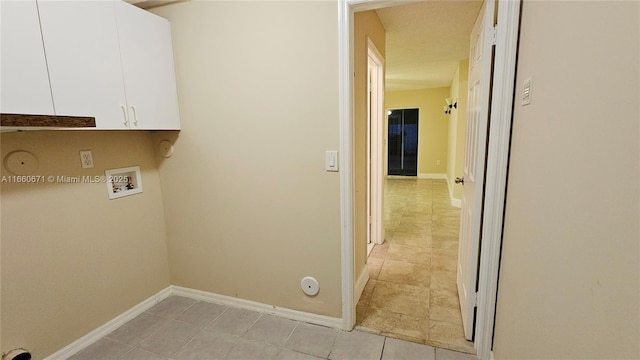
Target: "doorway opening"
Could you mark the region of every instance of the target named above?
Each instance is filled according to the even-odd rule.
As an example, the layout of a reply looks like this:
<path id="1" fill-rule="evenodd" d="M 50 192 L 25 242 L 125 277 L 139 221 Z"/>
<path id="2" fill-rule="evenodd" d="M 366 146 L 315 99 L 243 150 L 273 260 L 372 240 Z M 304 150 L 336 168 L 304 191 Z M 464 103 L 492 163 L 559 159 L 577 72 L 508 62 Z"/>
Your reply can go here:
<path id="1" fill-rule="evenodd" d="M 491 94 L 492 102 L 490 119 L 491 127 L 487 134 L 488 138 L 483 216 L 484 220 L 482 230 L 482 249 L 479 260 L 478 289 L 475 299 L 477 303 L 474 346 L 480 359 L 489 359 L 491 355 L 493 327 L 495 321 L 496 295 L 501 243 L 501 229 L 503 220 L 511 120 L 514 92 L 515 67 L 517 50 L 520 8 L 520 2 L 497 2 L 493 0 L 485 0 L 485 4 L 490 4 L 497 7 L 495 23 L 499 24 L 486 34 L 492 38 L 496 73 L 501 75 L 492 77 L 493 87 Z M 356 273 L 356 261 L 354 245 L 355 213 L 360 210 L 354 206 L 354 190 L 353 185 L 356 173 L 352 156 L 356 150 L 353 137 L 354 133 L 353 102 L 354 71 L 352 59 L 354 52 L 353 27 L 354 13 L 391 6 L 389 2 L 382 0 L 376 0 L 364 2 L 360 0 L 345 0 L 340 2 L 339 15 L 339 25 L 340 45 L 339 51 L 340 67 L 340 148 L 342 153 L 341 160 L 341 203 L 342 223 L 341 232 L 343 315 L 343 328 L 352 329 L 355 322 L 356 302 L 360 294 L 355 285 L 360 284 L 361 272 Z"/>
<path id="2" fill-rule="evenodd" d="M 419 109 L 414 108 L 410 109 L 397 109 L 388 111 L 388 129 L 387 133 L 388 139 L 388 175 L 409 176 L 417 176 L 418 166 L 418 131 Z"/>

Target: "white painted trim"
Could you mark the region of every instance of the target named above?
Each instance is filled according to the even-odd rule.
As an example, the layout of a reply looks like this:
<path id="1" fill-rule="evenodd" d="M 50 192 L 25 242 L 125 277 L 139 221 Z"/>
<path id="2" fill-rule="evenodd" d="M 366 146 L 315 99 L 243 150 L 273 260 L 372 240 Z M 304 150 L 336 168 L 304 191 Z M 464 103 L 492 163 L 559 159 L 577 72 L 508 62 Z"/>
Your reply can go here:
<path id="1" fill-rule="evenodd" d="M 342 330 L 352 330 L 355 323 L 354 280 L 355 273 L 354 264 L 354 236 L 353 229 L 354 217 L 353 196 L 354 192 L 353 185 L 353 120 L 353 45 L 351 40 L 353 36 L 353 14 L 349 0 L 340 0 L 338 4 L 339 86 L 339 111 L 340 145 L 340 192 L 341 226 L 341 266 L 342 298 Z"/>
<path id="2" fill-rule="evenodd" d="M 447 179 L 447 174 L 443 173 L 421 173 L 417 175 L 419 179 Z"/>
<path id="3" fill-rule="evenodd" d="M 367 194 L 369 217 L 367 240 L 381 245 L 384 241 L 384 173 L 385 163 L 384 148 L 385 121 L 384 100 L 384 84 L 385 60 L 371 39 L 367 36 L 367 43 L 368 65 L 369 69 L 368 76 L 373 78 L 369 78 L 369 84 L 376 84 L 370 91 L 368 111 L 369 113 L 367 125 L 367 155 L 368 159 L 367 180 Z M 371 69 L 372 63 L 375 70 Z M 372 107 L 376 110 L 371 112 Z"/>
<path id="4" fill-rule="evenodd" d="M 520 11 L 521 1 L 498 1 L 498 13 L 496 42 L 492 101 L 489 140 L 489 146 L 487 150 L 487 160 L 484 214 L 478 287 L 479 287 L 476 327 L 476 338 L 475 343 L 480 360 L 493 358 L 492 353 L 493 332 L 495 320 L 499 269 L 506 193 L 513 105 L 519 31 Z"/>
<path id="5" fill-rule="evenodd" d="M 217 294 L 199 290 L 172 285 L 171 290 L 172 294 L 176 296 L 181 296 L 201 301 L 237 308 L 273 315 L 280 317 L 338 329 L 342 329 L 342 319 L 295 310 L 233 297 Z"/>
<path id="6" fill-rule="evenodd" d="M 366 285 L 369 279 L 369 272 L 367 267 L 366 264 L 356 282 L 355 295 L 355 303 L 357 304 L 359 301 Z"/>
<path id="7" fill-rule="evenodd" d="M 171 285 L 145 300 L 60 350 L 43 359 L 46 360 L 64 360 L 79 352 L 102 338 L 170 296 L 181 296 L 197 300 L 273 315 L 293 320 L 339 329 L 344 328 L 342 319 L 279 307 L 242 299 L 212 293 L 178 286 Z M 368 280 L 368 272 L 365 268 L 366 279 L 364 285 Z"/>
<path id="8" fill-rule="evenodd" d="M 171 295 L 171 288 L 170 286 L 155 294 L 104 324 L 53 354 L 43 359 L 46 360 L 59 360 L 67 359 L 110 333 L 127 322 L 144 312 Z"/>
<path id="9" fill-rule="evenodd" d="M 400 5 L 414 3 L 416 0 L 379 0 L 375 1 L 369 0 L 345 0 L 350 5 L 352 9 L 359 11 L 365 11 L 378 9 Z"/>

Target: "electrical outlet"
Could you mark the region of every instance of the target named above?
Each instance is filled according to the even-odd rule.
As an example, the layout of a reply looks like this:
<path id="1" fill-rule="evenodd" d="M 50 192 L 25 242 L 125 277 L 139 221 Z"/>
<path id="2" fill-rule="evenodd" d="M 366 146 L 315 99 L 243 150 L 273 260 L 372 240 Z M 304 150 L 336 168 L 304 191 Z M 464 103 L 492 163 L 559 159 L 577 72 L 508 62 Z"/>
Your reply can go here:
<path id="1" fill-rule="evenodd" d="M 94 165 L 91 151 L 80 151 L 81 164 L 83 169 L 92 168 L 94 167 Z"/>

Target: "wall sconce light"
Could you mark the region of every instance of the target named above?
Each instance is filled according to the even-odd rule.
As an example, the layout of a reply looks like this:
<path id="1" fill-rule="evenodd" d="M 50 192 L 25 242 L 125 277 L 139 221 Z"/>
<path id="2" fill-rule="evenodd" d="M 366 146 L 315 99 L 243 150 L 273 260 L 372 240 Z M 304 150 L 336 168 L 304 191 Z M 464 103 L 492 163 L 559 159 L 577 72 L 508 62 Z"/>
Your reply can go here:
<path id="1" fill-rule="evenodd" d="M 453 109 L 457 109 L 457 100 L 452 98 L 446 98 L 445 101 L 447 105 L 445 107 L 444 105 L 444 110 L 445 114 L 450 115 L 452 110 Z"/>

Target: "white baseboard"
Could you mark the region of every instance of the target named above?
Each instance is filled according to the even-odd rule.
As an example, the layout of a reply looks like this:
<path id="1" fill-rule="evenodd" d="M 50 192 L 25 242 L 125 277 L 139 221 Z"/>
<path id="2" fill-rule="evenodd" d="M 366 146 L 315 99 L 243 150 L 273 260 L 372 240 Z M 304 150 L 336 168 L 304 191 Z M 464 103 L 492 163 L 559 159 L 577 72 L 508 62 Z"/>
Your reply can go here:
<path id="1" fill-rule="evenodd" d="M 94 343 L 163 300 L 173 295 L 186 297 L 197 300 L 274 315 L 293 320 L 339 329 L 343 329 L 343 322 L 341 318 L 337 318 L 294 310 L 236 298 L 178 286 L 171 285 L 145 300 L 77 340 L 62 349 L 47 357 L 43 360 L 65 360 Z M 363 271 L 366 275 L 368 281 L 368 271 Z"/>
<path id="2" fill-rule="evenodd" d="M 340 329 L 344 328 L 342 319 L 295 310 L 265 304 L 261 303 L 213 293 L 172 285 L 171 290 L 172 294 L 178 296 L 182 296 L 197 300 L 238 308 L 274 315 L 285 318 L 333 328 Z"/>
<path id="3" fill-rule="evenodd" d="M 47 357 L 43 360 L 62 360 L 67 359 L 105 336 L 150 308 L 171 295 L 171 288 L 170 286 L 155 294 L 101 326 L 75 341 L 62 349 Z"/>
<path id="4" fill-rule="evenodd" d="M 447 174 L 443 173 L 421 173 L 417 175 L 419 179 L 447 179 Z"/>
<path id="5" fill-rule="evenodd" d="M 364 269 L 361 273 L 356 283 L 355 290 L 355 304 L 357 304 L 358 303 L 366 285 L 369 279 L 369 272 L 366 264 Z"/>

